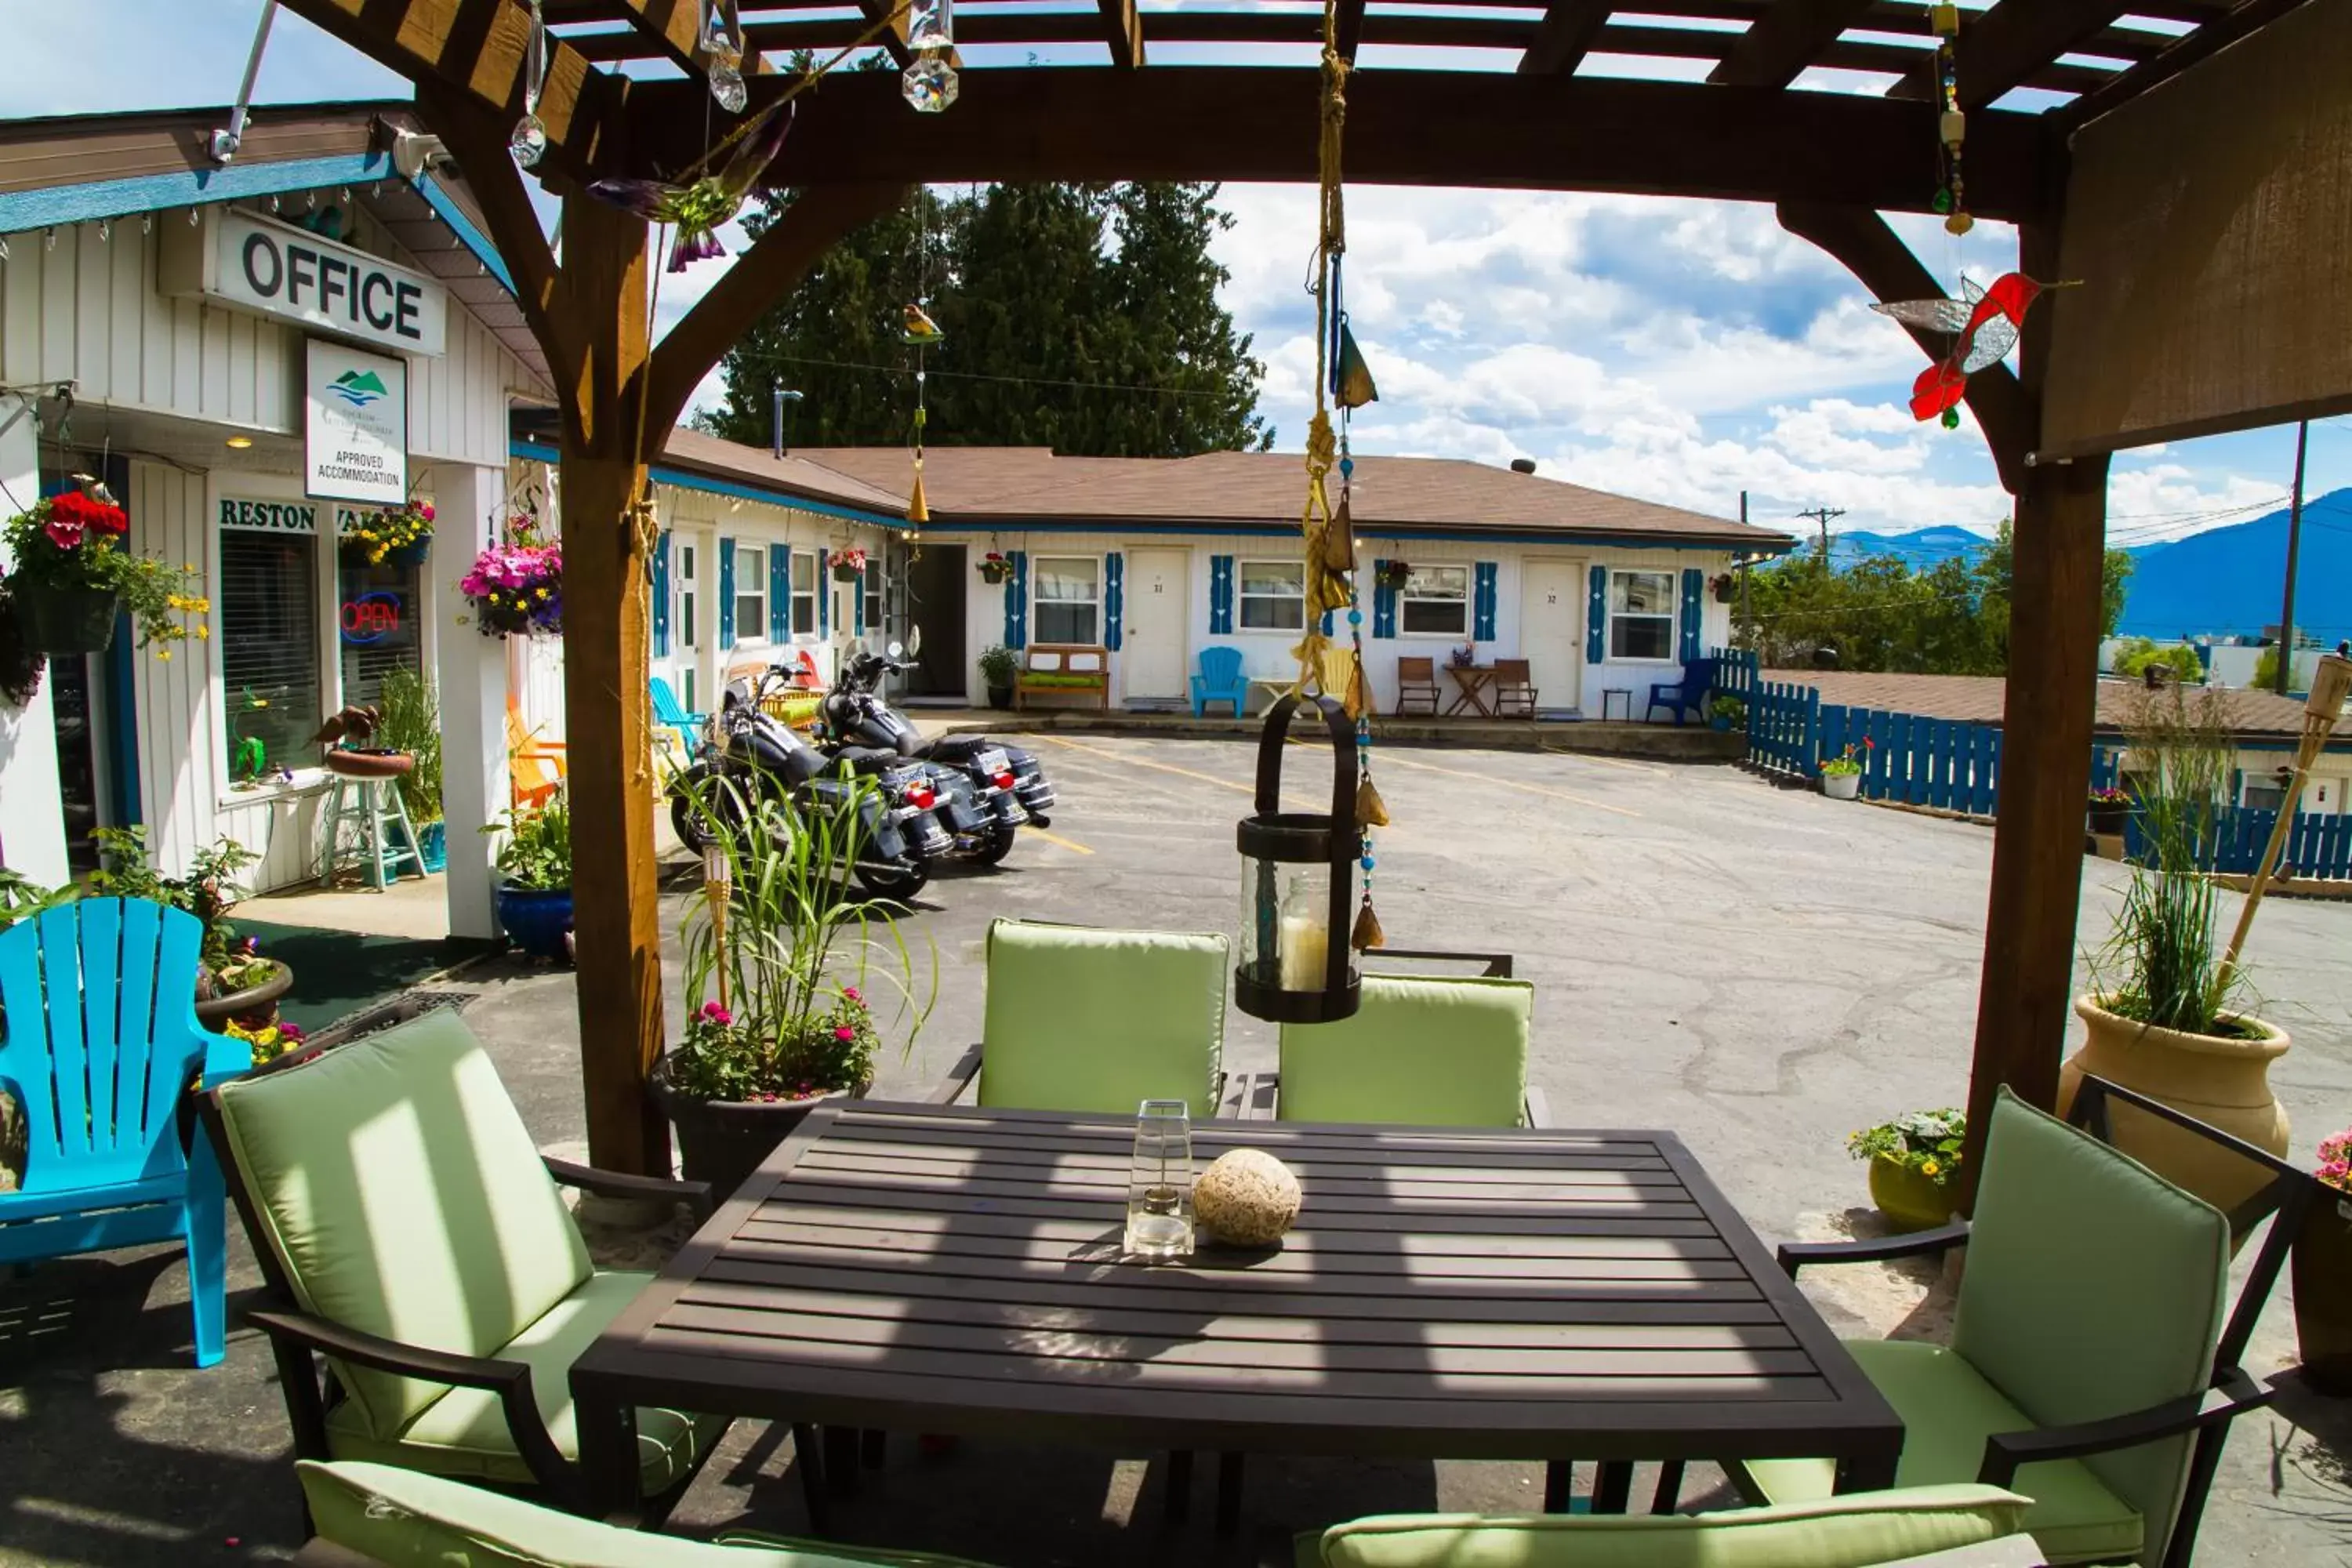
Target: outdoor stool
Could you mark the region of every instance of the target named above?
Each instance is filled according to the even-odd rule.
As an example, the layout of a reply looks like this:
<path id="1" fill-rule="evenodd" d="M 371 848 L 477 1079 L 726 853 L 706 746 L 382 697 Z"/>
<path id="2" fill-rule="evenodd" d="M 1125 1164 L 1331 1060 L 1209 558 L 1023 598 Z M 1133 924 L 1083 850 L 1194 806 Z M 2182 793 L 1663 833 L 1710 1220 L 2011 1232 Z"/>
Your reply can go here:
<path id="1" fill-rule="evenodd" d="M 380 890 L 412 868 L 420 878 L 427 875 L 417 835 L 393 779 L 365 779 L 335 774 L 323 814 L 320 881 L 331 887 L 345 856 L 341 836 L 347 821 L 354 826 L 359 867 L 369 886 Z"/>

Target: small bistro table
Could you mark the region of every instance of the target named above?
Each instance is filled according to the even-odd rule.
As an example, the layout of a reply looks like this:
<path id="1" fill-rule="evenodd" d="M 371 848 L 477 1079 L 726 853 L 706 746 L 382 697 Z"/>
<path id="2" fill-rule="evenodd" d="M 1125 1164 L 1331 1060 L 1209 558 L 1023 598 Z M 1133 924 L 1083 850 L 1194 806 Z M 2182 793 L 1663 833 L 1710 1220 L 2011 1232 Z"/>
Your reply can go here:
<path id="1" fill-rule="evenodd" d="M 1468 708 L 1487 718 L 1498 716 L 1487 695 L 1496 686 L 1498 671 L 1492 666 L 1448 664 L 1444 667 L 1449 671 L 1457 689 L 1457 695 L 1445 711 L 1448 716 L 1460 713 Z"/>
<path id="2" fill-rule="evenodd" d="M 635 1498 L 634 1407 L 643 1405 L 858 1428 L 996 1436 L 1097 1448 L 1600 1462 L 1624 1477 L 1631 1462 L 1816 1456 L 1835 1458 L 1842 1490 L 1891 1486 L 1904 1436 L 1899 1419 L 1677 1138 L 1667 1131 L 1423 1129 L 1216 1121 L 1194 1125 L 1196 1163 L 1237 1146 L 1265 1148 L 1292 1165 L 1307 1193 L 1299 1223 L 1278 1249 L 1202 1247 L 1187 1265 L 1145 1267 L 1120 1257 L 1132 1121 L 1103 1117 L 859 1101 L 814 1110 L 572 1367 L 582 1458 L 596 1497 Z"/>

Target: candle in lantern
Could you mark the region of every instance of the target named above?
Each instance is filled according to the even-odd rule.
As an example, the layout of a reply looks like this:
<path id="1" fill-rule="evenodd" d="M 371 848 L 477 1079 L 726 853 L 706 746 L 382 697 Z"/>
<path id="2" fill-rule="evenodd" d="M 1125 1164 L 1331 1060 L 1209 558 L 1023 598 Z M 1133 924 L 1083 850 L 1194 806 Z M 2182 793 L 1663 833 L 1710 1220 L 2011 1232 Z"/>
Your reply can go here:
<path id="1" fill-rule="evenodd" d="M 1324 984 L 1328 956 L 1328 936 L 1325 913 L 1318 908 L 1303 877 L 1291 878 L 1282 907 L 1278 944 L 1280 985 L 1285 991 L 1316 991 Z"/>

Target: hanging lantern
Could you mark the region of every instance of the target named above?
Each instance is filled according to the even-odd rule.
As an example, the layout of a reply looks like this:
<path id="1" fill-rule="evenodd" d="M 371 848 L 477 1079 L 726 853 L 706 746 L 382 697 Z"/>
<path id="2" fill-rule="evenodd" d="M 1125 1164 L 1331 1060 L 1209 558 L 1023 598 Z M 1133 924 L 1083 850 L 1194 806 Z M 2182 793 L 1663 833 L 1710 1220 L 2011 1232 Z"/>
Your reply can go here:
<path id="1" fill-rule="evenodd" d="M 1244 859 L 1239 952 L 1234 985 L 1235 1002 L 1244 1013 L 1272 1023 L 1313 1023 L 1342 1020 L 1357 1012 L 1360 987 L 1349 941 L 1354 875 L 1362 841 L 1358 825 L 1354 728 L 1340 702 L 1325 694 L 1308 698 L 1292 691 L 1267 710 L 1260 740 L 1254 813 L 1237 825 L 1237 847 Z M 1286 813 L 1280 810 L 1280 776 L 1292 712 L 1304 701 L 1319 710 L 1329 733 L 1334 783 L 1328 813 Z"/>

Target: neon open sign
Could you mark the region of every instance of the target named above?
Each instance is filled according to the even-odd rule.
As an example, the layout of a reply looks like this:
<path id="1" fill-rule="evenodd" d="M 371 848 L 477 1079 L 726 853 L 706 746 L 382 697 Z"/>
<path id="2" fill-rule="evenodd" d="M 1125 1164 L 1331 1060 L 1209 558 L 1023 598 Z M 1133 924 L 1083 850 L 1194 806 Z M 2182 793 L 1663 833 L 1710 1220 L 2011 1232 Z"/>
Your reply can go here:
<path id="1" fill-rule="evenodd" d="M 360 646 L 372 645 L 400 633 L 404 607 L 399 595 L 387 591 L 373 591 L 345 600 L 341 606 L 341 629 L 343 642 Z"/>

